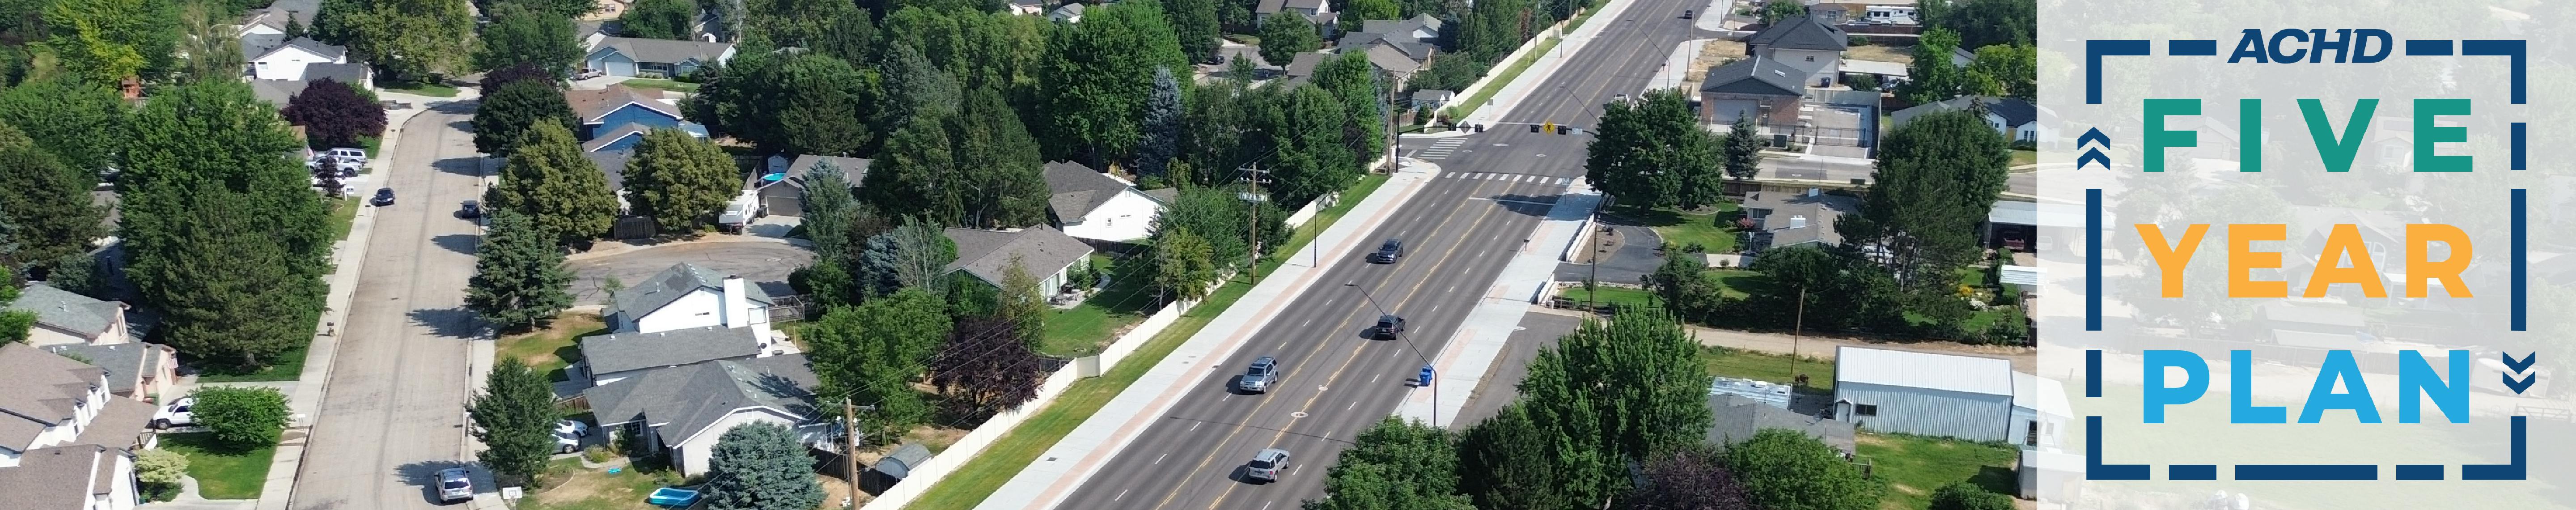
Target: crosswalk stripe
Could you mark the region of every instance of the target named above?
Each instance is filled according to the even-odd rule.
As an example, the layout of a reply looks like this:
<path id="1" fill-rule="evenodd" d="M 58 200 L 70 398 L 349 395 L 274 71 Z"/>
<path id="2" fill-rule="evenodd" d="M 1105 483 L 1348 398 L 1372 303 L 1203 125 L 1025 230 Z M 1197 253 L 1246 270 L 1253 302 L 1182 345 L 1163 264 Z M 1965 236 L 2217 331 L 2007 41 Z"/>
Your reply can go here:
<path id="1" fill-rule="evenodd" d="M 1560 185 L 1564 185 L 1569 184 L 1570 180 L 1569 178 L 1558 178 L 1554 184 Z"/>
<path id="2" fill-rule="evenodd" d="M 1450 172 L 1443 175 L 1444 178 L 1453 178 L 1458 174 L 1455 172 Z"/>

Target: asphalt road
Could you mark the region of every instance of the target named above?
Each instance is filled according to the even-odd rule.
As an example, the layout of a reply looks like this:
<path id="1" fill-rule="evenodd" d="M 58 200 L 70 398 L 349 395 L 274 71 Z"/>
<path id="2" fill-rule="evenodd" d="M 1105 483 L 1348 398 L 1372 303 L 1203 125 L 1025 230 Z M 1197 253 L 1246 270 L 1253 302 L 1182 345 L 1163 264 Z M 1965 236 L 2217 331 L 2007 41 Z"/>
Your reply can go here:
<path id="1" fill-rule="evenodd" d="M 463 410 L 468 398 L 467 338 L 475 334 L 479 324 L 461 305 L 480 235 L 472 223 L 452 216 L 458 202 L 479 196 L 478 156 L 464 127 L 474 106 L 451 103 L 406 121 L 381 185 L 395 188 L 401 200 L 376 212 L 371 238 L 324 399 L 298 473 L 292 509 L 351 510 L 438 508 L 423 481 L 430 472 L 461 464 Z"/>
<path id="2" fill-rule="evenodd" d="M 1572 332 L 1583 320 L 1578 317 L 1538 313 L 1532 313 L 1524 316 L 1499 356 L 1455 421 L 1450 424 L 1451 430 L 1462 430 L 1497 414 L 1500 408 L 1517 400 L 1517 385 L 1526 377 L 1528 365 L 1538 351 L 1556 345 L 1561 337 Z"/>
<path id="3" fill-rule="evenodd" d="M 1359 259 L 1375 242 L 1345 256 L 1313 289 L 1297 297 L 1241 350 L 1222 362 L 1228 367 L 1242 367 L 1258 356 L 1276 356 L 1285 378 L 1268 394 L 1237 394 L 1228 390 L 1240 368 L 1216 371 L 1059 506 L 1070 509 L 1285 509 L 1321 495 L 1324 474 L 1351 437 L 1393 413 L 1427 355 L 1439 351 L 1566 186 L 1560 180 L 1579 176 L 1586 136 L 1530 133 L 1524 128 L 1507 124 L 1465 139 L 1468 150 L 1436 161 L 1444 171 L 1372 235 L 1406 239 L 1409 252 L 1398 265 L 1368 264 Z M 1629 9 L 1580 53 L 1545 56 L 1571 60 L 1502 121 L 1590 125 L 1613 94 L 1636 94 L 1677 43 L 1703 35 L 1678 16 L 1682 10 L 1706 7 L 1705 1 L 1644 0 Z M 1241 466 L 1259 449 L 1288 448 L 1295 457 L 1278 483 L 1243 483 Z M 1379 341 L 1362 337 L 1379 313 L 1368 296 L 1410 321 L 1405 340 Z M 1500 174 L 1466 179 L 1468 173 Z"/>

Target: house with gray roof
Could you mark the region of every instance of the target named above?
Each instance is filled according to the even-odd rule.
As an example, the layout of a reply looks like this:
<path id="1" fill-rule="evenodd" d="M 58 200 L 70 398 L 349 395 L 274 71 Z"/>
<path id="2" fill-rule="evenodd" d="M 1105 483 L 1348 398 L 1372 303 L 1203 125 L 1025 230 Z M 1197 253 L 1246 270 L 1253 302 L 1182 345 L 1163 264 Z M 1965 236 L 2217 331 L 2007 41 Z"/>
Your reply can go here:
<path id="1" fill-rule="evenodd" d="M 349 64 L 347 48 L 341 46 L 331 45 L 306 37 L 297 37 L 275 42 L 273 46 L 263 48 L 252 46 L 253 39 L 243 39 L 243 47 L 254 79 L 303 79 L 305 67 L 310 64 Z M 257 40 L 264 45 L 276 37 L 263 37 Z"/>
<path id="2" fill-rule="evenodd" d="M 0 344 L 0 503 L 9 509 L 52 510 L 131 509 L 140 502 L 130 452 L 155 445 L 143 429 L 155 408 L 149 403 L 111 397 L 106 370 L 23 343 Z"/>
<path id="3" fill-rule="evenodd" d="M 1043 165 L 1043 177 L 1051 193 L 1049 207 L 1054 223 L 1066 235 L 1082 239 L 1112 242 L 1129 242 L 1149 237 L 1152 223 L 1165 203 L 1136 189 L 1131 183 L 1116 176 L 1097 171 L 1079 163 L 1057 160 Z"/>
<path id="4" fill-rule="evenodd" d="M 609 308 L 604 312 L 613 333 L 647 333 L 713 326 L 732 328 L 756 327 L 765 330 L 770 321 L 766 311 L 776 301 L 759 286 L 747 284 L 740 276 L 720 273 L 682 261 L 630 287 L 615 292 Z"/>
<path id="5" fill-rule="evenodd" d="M 1311 80 L 1316 68 L 1327 58 L 1332 58 L 1331 54 L 1319 52 L 1307 52 L 1295 55 L 1290 62 L 1283 66 L 1284 71 L 1281 78 L 1281 86 L 1292 88 Z"/>
<path id="6" fill-rule="evenodd" d="M 1052 226 L 1039 225 L 1026 228 L 1005 230 L 985 230 L 950 227 L 944 232 L 956 245 L 958 258 L 946 267 L 947 272 L 964 272 L 998 288 L 1009 266 L 1016 260 L 1027 274 L 1037 279 L 1042 293 L 1051 296 L 1066 290 L 1072 271 L 1088 269 L 1092 247 Z"/>
<path id="7" fill-rule="evenodd" d="M 654 369 L 694 364 L 713 360 L 750 359 L 774 352 L 785 352 L 786 346 L 772 346 L 752 328 L 729 328 L 718 325 L 644 333 L 620 333 L 581 338 L 578 345 L 583 357 L 578 374 L 587 377 L 595 385 L 604 385 Z"/>
<path id="8" fill-rule="evenodd" d="M 1425 66 L 1425 64 L 1391 45 L 1369 45 L 1363 52 L 1370 64 L 1390 78 L 1392 88 L 1401 90 L 1412 76 Z"/>
<path id="9" fill-rule="evenodd" d="M 674 78 L 687 76 L 708 65 L 721 63 L 729 60 L 736 53 L 731 43 L 618 37 L 599 37 L 584 60 L 585 71 L 611 76 L 659 78 Z"/>
<path id="10" fill-rule="evenodd" d="M 76 344 L 44 346 L 45 351 L 81 360 L 107 371 L 109 390 L 112 394 L 140 401 L 150 401 L 177 380 L 175 350 L 165 345 L 137 342 L 92 345 Z"/>
<path id="11" fill-rule="evenodd" d="M 864 158 L 810 155 L 797 155 L 791 160 L 784 154 L 768 157 L 768 172 L 755 178 L 749 187 L 757 189 L 761 205 L 769 215 L 803 217 L 803 199 L 807 184 L 806 174 L 822 164 L 831 164 L 842 172 L 845 180 L 855 188 L 864 178 L 873 160 Z"/>
<path id="12" fill-rule="evenodd" d="M 1922 115 L 1936 112 L 1965 111 L 1975 112 L 1987 124 L 2014 142 L 2036 142 L 2042 134 L 2039 108 L 2025 99 L 1989 96 L 1964 96 L 1941 101 L 1927 103 L 1890 113 L 1890 128 L 1901 126 Z"/>
<path id="13" fill-rule="evenodd" d="M 1699 90 L 1703 121 L 1715 124 L 1731 123 L 1740 117 L 1751 116 L 1761 125 L 1796 126 L 1806 88 L 1799 81 L 1804 71 L 1764 56 L 1755 55 L 1714 67 L 1706 75 Z"/>
<path id="14" fill-rule="evenodd" d="M 37 317 L 36 325 L 31 330 L 28 343 L 38 346 L 100 344 L 117 344 L 129 342 L 125 313 L 128 307 L 122 302 L 101 300 L 59 289 L 42 282 L 30 282 L 20 293 L 19 299 L 9 305 L 7 309 L 34 313 Z"/>
<path id="15" fill-rule="evenodd" d="M 601 427 L 641 441 L 645 448 L 665 450 L 684 477 L 706 473 L 709 457 L 720 436 L 738 425 L 769 422 L 798 432 L 802 443 L 827 445 L 832 429 L 827 421 L 818 419 L 812 389 L 820 384 L 805 355 L 793 354 L 758 358 L 724 359 L 652 369 L 589 388 L 584 393 Z"/>
<path id="16" fill-rule="evenodd" d="M 1822 441 L 1847 456 L 1856 452 L 1855 426 L 1850 423 L 1802 414 L 1743 396 L 1726 394 L 1713 394 L 1707 398 L 1707 406 L 1712 414 L 1712 424 L 1704 439 L 1707 444 L 1721 447 L 1745 440 L 1764 429 L 1783 429 L 1798 432 Z"/>
<path id="17" fill-rule="evenodd" d="M 1844 240 L 1833 225 L 1841 214 L 1858 212 L 1860 202 L 1852 197 L 1819 193 L 1811 189 L 1805 194 L 1771 191 L 1760 191 L 1749 194 L 1741 205 L 1746 217 L 1759 223 L 1759 230 L 1753 233 L 1748 251 L 1804 245 L 1837 246 Z"/>
<path id="18" fill-rule="evenodd" d="M 237 37 L 246 37 L 254 35 L 284 35 L 289 24 L 309 29 L 313 23 L 313 18 L 321 9 L 320 0 L 277 0 L 262 8 L 252 10 L 246 14 L 237 31 Z"/>
<path id="19" fill-rule="evenodd" d="M 1839 28 L 1827 24 L 1815 16 L 1795 16 L 1770 25 L 1745 40 L 1746 54 L 1780 62 L 1802 71 L 1798 82 L 1813 87 L 1833 87 L 1838 81 L 1842 53 L 1848 48 L 1849 34 Z"/>
<path id="20" fill-rule="evenodd" d="M 1256 27 L 1271 15 L 1284 12 L 1306 17 L 1317 29 L 1325 40 L 1335 39 L 1338 26 L 1338 14 L 1334 10 L 1331 2 L 1327 0 L 1259 0 L 1254 9 Z"/>
<path id="21" fill-rule="evenodd" d="M 675 103 L 664 100 L 659 92 L 649 92 L 619 84 L 612 84 L 602 89 L 566 91 L 565 98 L 568 106 L 580 118 L 581 126 L 575 134 L 585 140 L 622 133 L 629 129 L 676 128 L 687 130 L 696 125 L 686 121 L 684 115 Z M 694 127 L 694 133 L 705 134 L 703 126 Z"/>
<path id="22" fill-rule="evenodd" d="M 1336 43 L 1337 51 L 1365 51 L 1370 48 L 1382 46 L 1398 52 L 1416 63 L 1418 67 L 1427 66 L 1438 51 L 1438 42 L 1444 28 L 1444 21 L 1426 14 L 1420 14 L 1412 18 L 1401 20 L 1364 20 L 1360 30 L 1343 34 Z"/>

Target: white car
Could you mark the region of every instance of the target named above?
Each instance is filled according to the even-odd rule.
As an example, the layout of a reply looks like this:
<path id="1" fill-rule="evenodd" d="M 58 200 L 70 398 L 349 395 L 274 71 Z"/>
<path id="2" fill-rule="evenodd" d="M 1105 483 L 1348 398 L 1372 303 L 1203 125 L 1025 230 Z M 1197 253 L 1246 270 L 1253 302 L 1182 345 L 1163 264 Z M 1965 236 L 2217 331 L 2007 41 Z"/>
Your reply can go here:
<path id="1" fill-rule="evenodd" d="M 344 162 L 354 162 L 362 165 L 370 159 L 365 149 L 341 147 L 329 149 L 315 154 L 314 159 L 326 157 L 336 158 Z"/>
<path id="2" fill-rule="evenodd" d="M 586 423 L 572 420 L 559 421 L 553 432 L 555 439 L 557 453 L 561 454 L 578 452 L 582 448 L 581 439 L 589 433 L 589 428 Z"/>
<path id="3" fill-rule="evenodd" d="M 156 412 L 151 423 L 153 429 L 165 429 L 177 426 L 194 426 L 191 409 L 193 402 L 193 397 L 182 397 L 165 406 Z"/>

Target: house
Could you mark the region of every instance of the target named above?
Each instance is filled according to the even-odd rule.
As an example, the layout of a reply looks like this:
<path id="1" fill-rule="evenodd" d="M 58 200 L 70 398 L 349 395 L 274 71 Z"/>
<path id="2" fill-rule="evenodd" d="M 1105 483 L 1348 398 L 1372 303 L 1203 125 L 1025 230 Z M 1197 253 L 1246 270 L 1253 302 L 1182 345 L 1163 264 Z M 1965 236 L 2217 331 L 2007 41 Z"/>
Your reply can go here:
<path id="1" fill-rule="evenodd" d="M 1151 234 L 1151 225 L 1165 203 L 1134 188 L 1132 184 L 1120 178 L 1094 170 L 1082 164 L 1068 161 L 1057 161 L 1044 164 L 1043 177 L 1051 193 L 1049 207 L 1055 224 L 1065 235 L 1094 241 L 1127 242 L 1145 238 Z"/>
<path id="2" fill-rule="evenodd" d="M 602 429 L 637 440 L 642 448 L 667 452 L 674 467 L 684 476 L 696 476 L 708 471 L 710 454 L 724 433 L 738 426 L 754 423 L 773 423 L 797 431 L 801 442 L 814 445 L 827 441 L 832 427 L 817 414 L 812 391 L 819 383 L 804 354 L 795 354 L 757 358 L 708 360 L 689 364 L 649 369 L 586 389 L 584 393 Z"/>
<path id="3" fill-rule="evenodd" d="M 1976 441 L 2003 441 L 2015 439 L 2015 375 L 2011 362 L 2003 359 L 1849 346 L 1839 347 L 1836 352 L 1833 418 L 1875 431 L 1951 437 Z"/>
<path id="4" fill-rule="evenodd" d="M 125 510 L 135 508 L 140 500 L 130 452 L 156 445 L 144 428 L 156 408 L 151 403 L 111 397 L 108 371 L 22 343 L 0 344 L 0 498 L 6 498 L 8 508 L 35 510 Z"/>
<path id="5" fill-rule="evenodd" d="M 1338 15 L 1328 0 L 1260 0 L 1256 5 L 1254 11 L 1256 26 L 1273 14 L 1285 12 L 1306 17 L 1318 30 L 1325 40 L 1337 39 Z"/>
<path id="6" fill-rule="evenodd" d="M 1010 0 L 1007 11 L 1015 15 L 1032 16 L 1046 13 L 1045 0 Z"/>
<path id="7" fill-rule="evenodd" d="M 308 29 L 312 26 L 314 15 L 320 11 L 320 0 L 278 0 L 265 7 L 250 11 L 239 25 L 236 34 L 237 38 L 256 34 L 283 35 L 290 24 Z"/>
<path id="8" fill-rule="evenodd" d="M 154 401 L 162 391 L 177 381 L 175 350 L 163 345 L 138 342 L 117 344 L 76 344 L 44 346 L 45 351 L 81 360 L 106 370 L 111 394 L 139 401 Z"/>
<path id="9" fill-rule="evenodd" d="M 575 375 L 586 377 L 595 386 L 608 384 L 656 369 L 694 364 L 707 361 L 750 359 L 770 355 L 772 346 L 758 328 L 730 328 L 719 325 L 643 333 L 633 332 L 591 336 L 580 339 L 578 347 L 583 356 Z"/>
<path id="10" fill-rule="evenodd" d="M 759 191 L 760 206 L 770 215 L 801 217 L 803 210 L 803 198 L 806 187 L 806 174 L 818 165 L 828 163 L 841 170 L 846 181 L 854 186 L 863 181 L 873 160 L 861 158 L 809 155 L 798 155 L 790 162 L 782 155 L 773 155 L 770 159 L 770 171 L 753 184 Z"/>
<path id="11" fill-rule="evenodd" d="M 632 150 L 600 150 L 584 152 L 585 158 L 590 160 L 604 175 L 606 183 L 610 191 L 617 192 L 622 203 L 624 199 L 622 191 L 623 173 L 632 157 Z"/>
<path id="12" fill-rule="evenodd" d="M 576 19 L 584 21 L 601 21 L 617 19 L 633 6 L 634 0 L 594 0 L 594 5 L 592 10 Z"/>
<path id="13" fill-rule="evenodd" d="M 574 25 L 575 38 L 583 48 L 595 48 L 607 37 L 623 33 L 622 21 L 610 19 L 593 21 L 576 21 Z"/>
<path id="14" fill-rule="evenodd" d="M 1326 59 L 1333 55 L 1320 52 L 1307 52 L 1295 55 L 1290 63 L 1285 66 L 1281 79 L 1281 86 L 1292 88 L 1311 80 L 1316 68 Z"/>
<path id="15" fill-rule="evenodd" d="M 739 276 L 721 274 L 683 261 L 668 268 L 634 286 L 616 292 L 604 315 L 613 333 L 650 333 L 713 326 L 766 329 L 769 322 L 767 311 L 774 303 L 773 298 L 758 286 L 746 284 Z"/>
<path id="16" fill-rule="evenodd" d="M 1400 53 L 1420 66 L 1427 66 L 1438 51 L 1438 45 L 1444 25 L 1440 19 L 1425 14 L 1404 20 L 1364 20 L 1361 30 L 1345 34 L 1335 43 L 1338 51 L 1363 51 L 1378 47 L 1385 47 Z"/>
<path id="17" fill-rule="evenodd" d="M 253 48 L 251 39 L 243 39 L 246 59 L 250 64 L 253 78 L 272 80 L 284 79 L 303 80 L 305 67 L 310 64 L 349 64 L 346 47 L 325 44 L 307 37 L 297 37 L 279 42 L 274 46 L 263 48 Z M 253 49 L 261 49 L 257 56 L 250 56 Z M 262 41 L 271 39 L 263 36 Z"/>
<path id="18" fill-rule="evenodd" d="M 1804 71 L 1761 55 L 1754 56 L 1714 67 L 1707 74 L 1700 89 L 1701 112 L 1704 122 L 1715 124 L 1728 124 L 1743 116 L 1754 116 L 1761 125 L 1794 126 L 1799 123 L 1800 103 L 1806 91 L 1799 81 Z"/>
<path id="19" fill-rule="evenodd" d="M 1841 214 L 1858 212 L 1860 202 L 1852 197 L 1822 194 L 1810 187 L 1805 194 L 1770 191 L 1758 191 L 1748 194 L 1742 205 L 1746 218 L 1754 220 L 1759 226 L 1747 251 L 1805 245 L 1827 247 L 1840 245 L 1842 238 L 1833 225 Z"/>
<path id="20" fill-rule="evenodd" d="M 1834 447 L 1846 456 L 1856 453 L 1855 427 L 1851 423 L 1806 415 L 1744 396 L 1727 394 L 1711 394 L 1706 402 L 1714 420 L 1704 439 L 1706 444 L 1723 446 L 1748 439 L 1763 429 L 1786 429 L 1807 435 Z"/>
<path id="21" fill-rule="evenodd" d="M 1825 23 L 1816 15 L 1787 18 L 1766 27 L 1745 40 L 1747 55 L 1778 62 L 1801 71 L 1798 82 L 1805 86 L 1825 88 L 1835 86 L 1842 52 L 1848 48 L 1849 35 L 1840 29 Z"/>
<path id="22" fill-rule="evenodd" d="M 1369 63 L 1378 70 L 1386 74 L 1390 89 L 1401 90 L 1413 75 L 1423 67 L 1422 63 L 1389 45 L 1371 45 L 1364 52 Z"/>
<path id="23" fill-rule="evenodd" d="M 684 116 L 676 105 L 660 98 L 660 94 L 646 92 L 619 84 L 613 84 L 601 90 L 573 90 L 564 92 L 570 107 L 581 119 L 582 127 L 576 132 L 584 141 L 627 128 L 630 123 L 645 128 L 682 128 L 695 125 L 684 120 Z M 704 127 L 693 127 L 695 133 L 704 133 Z"/>
<path id="24" fill-rule="evenodd" d="M 1456 92 L 1444 90 L 1426 90 L 1414 91 L 1411 96 L 1411 108 L 1437 110 L 1443 108 L 1456 97 Z"/>
<path id="25" fill-rule="evenodd" d="M 1072 271 L 1088 269 L 1091 247 L 1051 226 L 1039 225 L 1026 228 L 1006 230 L 985 230 L 950 227 L 944 232 L 955 244 L 958 258 L 945 268 L 946 272 L 964 272 L 990 285 L 1000 287 L 1007 269 L 1014 260 L 1018 261 L 1028 275 L 1038 280 L 1042 294 L 1054 295 L 1066 290 Z"/>
<path id="26" fill-rule="evenodd" d="M 1074 3 L 1067 3 L 1051 11 L 1048 15 L 1052 21 L 1067 23 L 1079 23 L 1087 8 L 1085 4 L 1076 2 Z"/>
<path id="27" fill-rule="evenodd" d="M 372 67 L 362 63 L 315 63 L 304 65 L 301 77 L 289 79 L 252 79 L 244 80 L 252 87 L 255 97 L 282 108 L 314 82 L 328 80 L 365 91 L 377 90 L 372 86 Z"/>
<path id="28" fill-rule="evenodd" d="M 607 76 L 658 78 L 673 78 L 687 76 L 704 66 L 728 61 L 735 53 L 731 43 L 634 38 L 609 36 L 599 38 L 584 60 L 584 70 Z"/>
<path id="29" fill-rule="evenodd" d="M 1971 110 L 1981 106 L 1984 110 L 1983 119 L 1988 125 L 2016 143 L 2035 143 L 2043 133 L 2039 122 L 2040 110 L 2030 102 L 2022 99 L 1990 96 L 1965 96 L 1920 105 L 1891 113 L 1890 127 L 1901 126 L 1921 115 L 1936 112 Z"/>
<path id="30" fill-rule="evenodd" d="M 2063 386 L 2057 381 L 2017 372 L 2014 375 L 2014 401 L 2012 435 L 2009 440 L 2025 451 L 2054 450 L 2062 443 L 2062 437 L 2073 412 Z"/>
<path id="31" fill-rule="evenodd" d="M 42 282 L 31 282 L 21 291 L 18 300 L 10 304 L 7 309 L 34 313 L 37 319 L 26 343 L 38 346 L 65 345 L 101 345 L 126 343 L 130 341 L 126 321 L 127 305 L 121 302 L 101 300 L 59 289 Z"/>
<path id="32" fill-rule="evenodd" d="M 678 129 L 700 139 L 709 137 L 703 125 L 687 122 L 682 122 L 677 125 L 668 127 L 650 126 L 643 123 L 628 123 L 595 136 L 583 144 L 584 152 L 621 151 L 631 151 L 650 132 L 655 129 Z"/>

